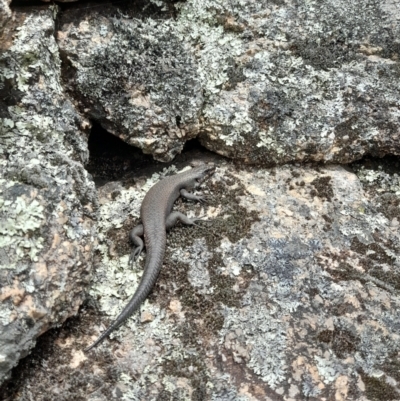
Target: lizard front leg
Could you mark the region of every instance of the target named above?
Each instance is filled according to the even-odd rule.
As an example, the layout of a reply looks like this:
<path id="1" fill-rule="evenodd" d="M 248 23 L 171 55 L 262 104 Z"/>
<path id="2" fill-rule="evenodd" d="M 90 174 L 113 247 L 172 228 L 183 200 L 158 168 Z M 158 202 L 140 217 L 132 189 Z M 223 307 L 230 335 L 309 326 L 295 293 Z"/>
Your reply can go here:
<path id="1" fill-rule="evenodd" d="M 194 200 L 202 202 L 207 202 L 207 201 L 210 197 L 207 195 L 202 194 L 196 195 L 189 192 L 185 189 L 184 188 L 180 190 L 180 195 L 186 199 L 190 200 Z"/>
<path id="2" fill-rule="evenodd" d="M 178 220 L 187 225 L 196 225 L 196 221 L 199 221 L 203 219 L 192 219 L 188 217 L 182 213 L 177 211 L 175 211 L 170 213 L 166 220 L 165 225 L 166 229 L 168 230 L 174 226 L 177 222 Z"/>

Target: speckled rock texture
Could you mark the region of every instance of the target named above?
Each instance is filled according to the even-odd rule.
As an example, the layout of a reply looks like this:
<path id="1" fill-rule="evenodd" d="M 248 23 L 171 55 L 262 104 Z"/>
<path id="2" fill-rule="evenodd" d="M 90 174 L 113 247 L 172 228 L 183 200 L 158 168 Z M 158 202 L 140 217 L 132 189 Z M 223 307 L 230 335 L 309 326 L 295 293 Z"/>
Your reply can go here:
<path id="1" fill-rule="evenodd" d="M 34 13 L 14 13 L 6 28 L 8 40 L 2 43 L 3 48 L 0 57 L 0 301 L 0 382 L 4 380 L 11 368 L 34 347 L 36 338 L 51 327 L 58 325 L 77 312 L 84 296 L 84 290 L 88 282 L 94 242 L 92 229 L 96 194 L 94 186 L 83 166 L 88 157 L 87 140 L 82 130 L 90 125 L 74 108 L 63 92 L 60 81 L 60 60 L 54 34 L 53 10 L 48 8 Z"/>
<path id="2" fill-rule="evenodd" d="M 11 1 L 12 0 L 0 0 L 0 35 L 2 34 L 7 22 L 11 17 L 11 10 L 9 9 L 9 5 Z"/>
<path id="3" fill-rule="evenodd" d="M 400 73 L 399 64 L 400 40 L 400 2 L 391 0 L 327 1 L 297 1 L 189 0 L 175 5 L 175 16 L 162 1 L 151 1 L 166 12 L 159 18 L 141 18 L 141 13 L 91 10 L 77 14 L 65 12 L 61 18 L 58 40 L 68 71 L 68 81 L 71 89 L 84 104 L 86 115 L 100 122 L 106 129 L 159 160 L 171 160 L 182 148 L 186 140 L 198 135 L 204 146 L 223 155 L 250 163 L 269 165 L 298 161 L 323 161 L 347 163 L 366 155 L 400 154 L 399 137 Z"/>
<path id="4" fill-rule="evenodd" d="M 317 400 L 398 401 L 400 397 L 400 274 L 399 255 L 400 187 L 399 170 L 359 163 L 351 168 L 335 165 L 316 167 L 298 164 L 267 169 L 269 165 L 314 161 L 348 163 L 367 155 L 399 154 L 399 42 L 400 2 L 391 0 L 325 1 L 188 0 L 181 3 L 143 0 L 127 4 L 78 8 L 46 6 L 10 13 L 7 2 L 0 2 L 1 42 L 0 81 L 0 382 L 38 340 L 39 349 L 22 375 L 0 391 L 16 400 L 139 400 L 286 401 Z M 157 180 L 182 168 L 187 161 L 105 184 L 97 189 L 83 166 L 88 162 L 87 136 L 91 120 L 160 161 L 169 161 L 181 152 L 187 140 L 197 137 L 206 148 L 236 160 L 239 169 L 216 157 L 217 174 L 202 186 L 214 197 L 207 206 L 179 200 L 175 208 L 191 216 L 205 216 L 212 220 L 195 227 L 176 227 L 169 233 L 164 266 L 154 291 L 136 315 L 89 355 L 82 352 L 106 327 L 133 295 L 142 273 L 143 256 L 132 269 L 128 269 L 129 231 L 138 221 L 140 204 L 146 192 Z M 80 314 L 55 331 L 45 332 L 75 314 L 86 298 Z M 95 273 L 88 287 L 94 252 Z M 259 165 L 245 168 L 242 162 Z"/>
<path id="5" fill-rule="evenodd" d="M 345 163 L 355 160 L 366 154 L 382 155 L 386 153 L 399 153 L 399 48 L 399 19 L 400 3 L 385 1 L 271 1 L 245 2 L 239 1 L 224 2 L 211 13 L 222 21 L 225 31 L 231 31 L 236 40 L 240 40 L 240 52 L 227 71 L 233 76 L 224 83 L 214 101 L 205 106 L 205 132 L 201 134 L 202 141 L 208 148 L 228 156 L 242 159 L 246 162 L 273 164 L 294 161 L 325 161 Z"/>
<path id="6" fill-rule="evenodd" d="M 209 400 L 272 401 L 331 400 L 394 401 L 400 399 L 400 327 L 399 208 L 400 177 L 392 171 L 361 165 L 355 168 L 356 174 L 339 166 L 315 168 L 295 166 L 270 169 L 240 169 L 219 162 L 215 176 L 202 186 L 203 192 L 212 194 L 215 198 L 207 205 L 178 201 L 175 208 L 192 216 L 204 215 L 212 221 L 199 227 L 178 226 L 170 231 L 164 266 L 154 291 L 139 312 L 94 351 L 84 355 L 82 349 L 93 341 L 118 314 L 133 294 L 142 271 L 143 255 L 132 270 L 127 268 L 129 251 L 127 232 L 138 220 L 140 203 L 150 186 L 167 174 L 177 172 L 174 166 L 149 176 L 138 177 L 136 183 L 111 182 L 99 189 L 100 203 L 96 267 L 90 291 L 91 298 L 97 309 L 96 320 L 86 307 L 79 321 L 72 322 L 69 331 L 57 337 L 41 363 L 42 368 L 19 386 L 17 400 L 33 399 L 38 400 L 53 399 L 61 393 L 65 399 L 104 400 Z"/>
<path id="7" fill-rule="evenodd" d="M 104 17 L 95 12 L 82 19 L 74 18 L 73 22 L 63 24 L 58 34 L 59 47 L 71 70 L 77 71 L 69 83 L 86 106 L 85 114 L 101 123 L 104 128 L 159 160 L 168 161 L 182 151 L 185 141 L 197 136 L 199 129 L 199 119 L 203 102 L 202 89 L 197 70 L 197 64 L 187 44 L 171 22 L 162 23 L 151 19 L 144 21 L 133 19 Z"/>

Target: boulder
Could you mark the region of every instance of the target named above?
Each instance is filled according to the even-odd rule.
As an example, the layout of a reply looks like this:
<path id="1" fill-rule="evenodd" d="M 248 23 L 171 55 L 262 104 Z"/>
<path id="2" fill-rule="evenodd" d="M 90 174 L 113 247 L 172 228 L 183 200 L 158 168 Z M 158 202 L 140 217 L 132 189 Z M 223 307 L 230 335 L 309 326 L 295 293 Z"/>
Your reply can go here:
<path id="1" fill-rule="evenodd" d="M 54 37 L 54 22 L 52 10 L 48 8 L 34 13 L 15 12 L 7 29 L 14 34 L 12 40 L 0 55 L 0 90 L 2 94 L 0 106 L 1 127 L 0 148 L 0 342 L 0 381 L 7 377 L 11 368 L 34 347 L 36 338 L 50 328 L 59 325 L 77 312 L 85 296 L 85 289 L 88 283 L 95 237 L 93 232 L 97 199 L 94 185 L 83 165 L 88 159 L 87 138 L 85 134 L 90 126 L 89 122 L 81 116 L 64 92 L 61 85 L 61 65 L 57 44 Z"/>

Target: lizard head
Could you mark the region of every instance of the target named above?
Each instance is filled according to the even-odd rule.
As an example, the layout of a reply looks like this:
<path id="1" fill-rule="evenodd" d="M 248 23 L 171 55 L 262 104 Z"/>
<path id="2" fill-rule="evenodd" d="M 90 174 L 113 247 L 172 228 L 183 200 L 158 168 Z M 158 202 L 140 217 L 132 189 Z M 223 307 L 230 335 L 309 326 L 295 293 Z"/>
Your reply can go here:
<path id="1" fill-rule="evenodd" d="M 213 163 L 207 163 L 195 161 L 191 163 L 192 168 L 190 171 L 192 177 L 198 185 L 199 184 L 201 183 L 205 180 L 211 176 L 215 171 L 215 164 Z"/>

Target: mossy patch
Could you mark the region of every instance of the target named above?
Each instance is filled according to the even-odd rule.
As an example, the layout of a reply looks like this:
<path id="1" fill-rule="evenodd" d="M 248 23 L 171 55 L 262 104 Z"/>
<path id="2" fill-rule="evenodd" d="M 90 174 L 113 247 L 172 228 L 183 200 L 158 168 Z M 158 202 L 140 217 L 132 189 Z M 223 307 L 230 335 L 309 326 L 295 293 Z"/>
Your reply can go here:
<path id="1" fill-rule="evenodd" d="M 398 285 L 396 281 L 397 280 L 396 275 L 394 283 L 392 280 L 394 274 L 386 272 L 386 273 L 381 270 L 377 271 L 376 269 L 372 271 L 368 271 L 368 274 L 361 271 L 357 270 L 351 265 L 344 261 L 346 259 L 338 259 L 335 255 L 329 254 L 329 258 L 340 261 L 339 262 L 338 266 L 332 269 L 329 265 L 325 267 L 331 276 L 335 281 L 343 281 L 356 280 L 363 284 L 371 283 L 371 276 L 383 282 L 375 281 L 374 284 L 382 289 L 387 290 L 387 287 L 383 283 L 387 283 L 391 285 Z M 343 308 L 338 308 L 335 315 L 341 315 L 343 310 L 347 306 L 343 306 Z M 351 307 L 348 311 L 350 313 Z"/>
<path id="2" fill-rule="evenodd" d="M 353 305 L 352 304 L 347 302 L 344 302 L 332 308 L 332 314 L 335 316 L 343 316 L 348 315 L 352 313 L 357 311 L 357 308 Z"/>
<path id="3" fill-rule="evenodd" d="M 384 282 L 389 284 L 395 288 L 400 290 L 400 276 L 394 268 L 395 257 L 390 255 L 379 243 L 364 244 L 357 239 L 359 238 L 353 238 L 350 249 L 357 253 L 361 256 L 360 261 L 362 265 L 368 274 Z M 399 250 L 388 241 L 387 245 L 394 248 L 391 250 L 396 253 Z M 389 265 L 392 269 L 387 271 L 383 269 L 383 264 Z"/>
<path id="4" fill-rule="evenodd" d="M 188 279 L 188 266 L 184 263 L 172 260 L 168 250 L 162 270 L 155 286 L 155 290 L 149 298 L 151 300 L 156 300 L 161 303 L 162 307 L 167 307 L 170 301 L 174 297 L 178 297 L 182 305 L 187 320 L 191 322 L 188 326 L 182 327 L 185 333 L 182 337 L 183 342 L 195 342 L 199 337 L 207 338 L 216 333 L 222 328 L 224 320 L 219 307 L 223 304 L 230 307 L 238 307 L 243 296 L 244 286 L 238 293 L 233 290 L 236 280 L 228 276 L 216 272 L 216 269 L 223 266 L 223 261 L 217 253 L 208 263 L 208 267 L 210 274 L 210 285 L 213 289 L 213 292 L 209 294 L 203 294 L 191 285 Z M 251 280 L 246 272 L 247 276 L 244 282 L 247 283 Z"/>
<path id="5" fill-rule="evenodd" d="M 379 203 L 377 210 L 390 220 L 396 217 L 399 222 L 400 220 L 400 198 L 397 194 L 388 193 L 382 195 L 377 199 Z"/>
<path id="6" fill-rule="evenodd" d="M 245 76 L 243 72 L 244 68 L 243 66 L 239 64 L 233 59 L 231 60 L 230 60 L 228 64 L 229 66 L 226 72 L 227 73 L 228 81 L 223 85 L 223 89 L 226 90 L 231 90 L 235 89 L 238 84 L 239 83 L 245 81 Z"/>
<path id="7" fill-rule="evenodd" d="M 179 360 L 175 359 L 172 360 L 168 359 L 164 359 L 162 366 L 164 374 L 177 377 L 183 377 L 189 379 L 193 388 L 197 395 L 204 394 L 206 393 L 206 386 L 209 376 L 208 370 L 203 359 L 192 353 L 191 354 L 187 353 L 182 356 Z M 178 398 L 165 398 L 172 401 Z"/>
<path id="8" fill-rule="evenodd" d="M 258 211 L 248 211 L 245 207 L 241 206 L 238 197 L 248 195 L 244 185 L 239 182 L 236 177 L 226 172 L 224 182 L 218 181 L 214 183 L 209 181 L 203 185 L 203 191 L 210 193 L 212 197 L 209 203 L 210 206 L 220 207 L 222 210 L 220 216 L 207 222 L 199 222 L 199 226 L 195 227 L 183 227 L 179 224 L 171 230 L 167 236 L 167 245 L 178 245 L 185 247 L 191 246 L 196 238 L 204 238 L 208 247 L 211 249 L 217 248 L 223 238 L 228 238 L 230 242 L 235 243 L 247 236 L 253 224 L 260 220 Z M 174 208 L 179 210 L 186 201 L 182 199 L 178 199 Z M 193 207 L 196 213 L 203 206 L 197 203 Z M 233 189 L 231 189 L 234 182 L 237 186 Z"/>
<path id="9" fill-rule="evenodd" d="M 327 38 L 320 38 L 312 37 L 305 40 L 298 40 L 292 44 L 290 50 L 296 55 L 302 57 L 305 63 L 317 69 L 325 70 L 326 71 L 331 68 L 339 68 L 344 64 L 353 60 L 357 57 L 355 46 L 338 37 Z"/>
<path id="10" fill-rule="evenodd" d="M 9 106 L 14 106 L 21 102 L 24 95 L 24 93 L 18 89 L 15 78 L 4 78 L 0 86 L 0 118 L 11 118 L 9 111 Z M 3 63 L 0 61 L 0 67 L 4 67 Z"/>
<path id="11" fill-rule="evenodd" d="M 357 117 L 353 117 L 337 125 L 335 129 L 335 135 L 338 141 L 347 143 L 351 143 L 355 141 L 359 141 L 361 137 L 361 132 L 357 125 L 358 121 Z"/>
<path id="12" fill-rule="evenodd" d="M 165 374 L 189 379 L 194 390 L 192 400 L 202 400 L 206 398 L 209 372 L 203 361 L 208 340 L 222 329 L 224 321 L 220 308 L 222 303 L 232 306 L 238 306 L 243 293 L 236 293 L 232 288 L 236 280 L 227 276 L 219 274 L 213 271 L 217 266 L 221 268 L 223 261 L 217 256 L 209 261 L 210 279 L 213 290 L 212 294 L 203 294 L 196 290 L 188 281 L 188 266 L 183 263 L 172 261 L 168 251 L 164 266 L 151 297 L 159 302 L 161 296 L 161 304 L 167 306 L 172 297 L 180 299 L 185 317 L 185 322 L 176 325 L 180 340 L 187 347 L 195 350 L 195 354 L 188 354 L 180 359 L 164 359 L 162 366 Z M 171 393 L 168 399 L 175 399 Z"/>
<path id="13" fill-rule="evenodd" d="M 229 186 L 221 182 L 211 183 L 210 185 L 210 189 L 218 204 L 222 209 L 224 215 L 228 217 L 223 219 L 219 218 L 214 220 L 210 231 L 212 231 L 217 235 L 213 237 L 214 241 L 211 242 L 211 238 L 205 237 L 206 241 L 209 246 L 215 246 L 215 240 L 226 237 L 233 243 L 237 242 L 241 239 L 247 236 L 252 226 L 252 224 L 260 220 L 259 215 L 256 211 L 249 211 L 239 203 L 238 197 L 248 195 L 244 185 L 237 181 L 236 177 L 226 173 L 226 177 L 231 179 L 237 183 L 237 187 L 233 190 L 229 188 Z"/>
<path id="14" fill-rule="evenodd" d="M 323 215 L 321 216 L 326 222 L 331 224 L 333 221 L 330 217 L 326 215 Z"/>
<path id="15" fill-rule="evenodd" d="M 329 343 L 332 341 L 333 335 L 333 331 L 331 330 L 324 330 L 320 332 L 317 337 L 318 340 L 325 343 Z"/>
<path id="16" fill-rule="evenodd" d="M 210 285 L 213 289 L 212 294 L 204 294 L 198 291 L 189 283 L 187 275 L 188 265 L 173 260 L 170 249 L 178 245 L 184 248 L 191 246 L 196 238 L 204 238 L 209 249 L 215 249 L 223 238 L 227 238 L 234 243 L 245 237 L 249 232 L 253 223 L 259 220 L 258 213 L 248 211 L 240 205 L 237 197 L 245 194 L 246 190 L 242 184 L 238 183 L 236 177 L 226 174 L 226 182 L 207 183 L 208 188 L 212 194 L 213 199 L 210 203 L 217 203 L 222 209 L 222 214 L 227 218 L 216 218 L 208 224 L 204 223 L 199 227 L 184 227 L 179 225 L 171 230 L 167 236 L 167 248 L 164 266 L 160 274 L 156 287 L 163 299 L 162 303 L 166 306 L 172 296 L 178 296 L 192 321 L 200 317 L 203 323 L 198 326 L 199 333 L 207 337 L 221 329 L 223 324 L 223 318 L 219 309 L 221 304 L 232 307 L 238 307 L 246 285 L 252 277 L 252 273 L 242 272 L 243 284 L 238 293 L 233 290 L 236 280 L 228 275 L 219 273 L 218 270 L 224 267 L 224 263 L 219 253 L 215 252 L 208 262 L 208 268 L 210 275 Z M 177 209 L 182 205 L 183 200 L 178 200 Z M 230 188 L 234 181 L 238 186 L 234 189 Z M 173 289 L 171 282 L 176 286 L 172 294 L 168 289 Z M 201 207 L 199 204 L 194 207 Z"/>
<path id="17" fill-rule="evenodd" d="M 323 215 L 321 216 L 326 223 L 323 229 L 326 232 L 330 231 L 332 228 L 333 219 L 326 215 Z"/>
<path id="18" fill-rule="evenodd" d="M 310 184 L 314 186 L 315 190 L 310 192 L 312 196 L 317 196 L 328 201 L 331 201 L 334 195 L 333 189 L 331 183 L 331 177 L 329 176 L 325 176 L 314 179 Z"/>
<path id="19" fill-rule="evenodd" d="M 361 242 L 356 237 L 352 240 L 350 249 L 362 255 L 366 256 L 370 259 L 380 263 L 386 263 L 393 266 L 393 262 L 396 260 L 395 257 L 388 255 L 386 251 L 377 243 L 372 243 L 367 245 Z"/>
<path id="20" fill-rule="evenodd" d="M 393 378 L 398 382 L 400 382 L 400 357 L 398 354 L 394 353 L 387 359 L 381 367 L 382 370 L 389 376 Z"/>
<path id="21" fill-rule="evenodd" d="M 367 398 L 373 401 L 392 401 L 398 400 L 400 395 L 393 386 L 386 382 L 383 377 L 378 378 L 369 376 L 361 372 L 361 377 L 365 385 L 365 394 Z"/>
<path id="22" fill-rule="evenodd" d="M 339 358 L 346 358 L 349 354 L 353 354 L 357 349 L 357 345 L 360 341 L 354 334 L 347 330 L 335 327 L 335 330 L 326 330 L 322 331 L 318 334 L 317 339 L 322 342 L 329 344 L 331 348 L 334 352 Z"/>

